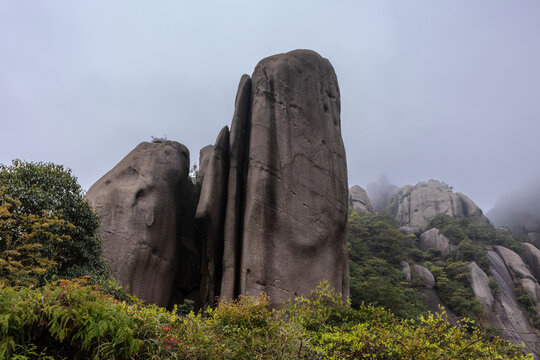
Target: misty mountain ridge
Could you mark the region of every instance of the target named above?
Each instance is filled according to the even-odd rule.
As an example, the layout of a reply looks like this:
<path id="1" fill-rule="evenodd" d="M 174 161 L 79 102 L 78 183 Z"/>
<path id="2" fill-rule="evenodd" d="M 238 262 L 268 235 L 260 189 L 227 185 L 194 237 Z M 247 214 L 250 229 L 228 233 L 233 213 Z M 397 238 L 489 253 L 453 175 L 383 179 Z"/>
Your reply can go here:
<path id="1" fill-rule="evenodd" d="M 466 195 L 454 191 L 450 185 L 436 180 L 430 180 L 400 187 L 390 184 L 384 176 L 379 183 L 372 183 L 367 191 L 356 185 L 351 187 L 349 194 L 351 213 L 349 220 L 349 241 L 351 248 L 351 296 L 353 303 L 362 300 L 393 308 L 393 312 L 406 316 L 419 310 L 419 300 L 428 311 L 437 312 L 440 306 L 447 308 L 451 318 L 468 317 L 474 319 L 486 329 L 492 329 L 498 335 L 517 344 L 524 343 L 527 350 L 539 355 L 540 351 L 540 339 L 538 335 L 540 327 L 540 254 L 537 241 L 540 234 L 540 192 L 533 187 L 506 196 L 489 212 L 493 223 L 484 215 L 482 210 Z M 370 199 L 371 194 L 379 201 L 384 198 L 383 210 L 376 211 Z M 408 299 L 405 303 L 389 302 L 385 297 L 399 297 Z M 397 281 L 399 271 L 409 285 L 404 287 Z M 380 237 L 382 225 L 386 228 L 384 237 Z M 384 260 L 385 265 L 373 265 Z M 392 195 L 387 194 L 394 188 Z"/>

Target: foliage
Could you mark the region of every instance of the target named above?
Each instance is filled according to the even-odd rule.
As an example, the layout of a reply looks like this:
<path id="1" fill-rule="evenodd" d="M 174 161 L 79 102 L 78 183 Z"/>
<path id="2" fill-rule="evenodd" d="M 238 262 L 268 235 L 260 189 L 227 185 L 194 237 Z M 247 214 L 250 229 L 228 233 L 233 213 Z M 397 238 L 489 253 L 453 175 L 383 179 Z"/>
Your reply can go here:
<path id="1" fill-rule="evenodd" d="M 70 240 L 69 236 L 65 234 L 72 230 L 73 225 L 59 218 L 56 214 L 44 211 L 40 214 L 26 214 L 21 211 L 21 202 L 5 194 L 7 188 L 3 185 L 0 190 L 0 283 L 15 285 L 39 285 L 39 279 L 48 277 L 57 265 L 55 259 L 44 254 L 57 253 L 63 242 Z M 44 244 L 48 246 L 48 249 L 44 249 Z"/>
<path id="2" fill-rule="evenodd" d="M 253 359 L 343 359 L 358 358 L 381 359 L 533 359 L 522 354 L 518 348 L 497 338 L 487 338 L 469 320 L 457 326 L 451 325 L 444 315 L 430 315 L 409 320 L 400 319 L 382 308 L 364 304 L 357 310 L 351 308 L 346 299 L 337 294 L 326 284 L 322 284 L 307 298 L 299 298 L 286 304 L 281 310 L 271 310 L 268 299 L 263 293 L 257 297 L 246 296 L 234 301 L 222 300 L 217 308 L 201 314 L 178 315 L 176 309 L 170 312 L 154 305 L 148 306 L 137 300 L 119 301 L 103 293 L 99 286 L 88 284 L 88 277 L 69 280 L 63 280 L 38 288 L 0 288 L 0 359 Z"/>
<path id="3" fill-rule="evenodd" d="M 68 169 L 49 163 L 32 163 L 15 160 L 11 166 L 0 165 L 0 183 L 2 190 L 0 197 L 0 208 L 1 236 L 0 251 L 5 252 L 11 256 L 11 266 L 1 263 L 4 280 L 9 272 L 10 284 L 17 274 L 27 272 L 25 279 L 31 278 L 27 284 L 40 283 L 55 276 L 69 278 L 89 274 L 106 279 L 107 271 L 101 255 L 101 243 L 96 233 L 99 223 L 98 219 L 84 198 L 82 190 Z M 19 261 L 19 265 L 15 266 L 14 262 Z"/>
<path id="4" fill-rule="evenodd" d="M 347 230 L 349 252 L 351 304 L 354 308 L 358 308 L 363 302 L 385 307 L 401 317 L 414 317 L 426 311 L 421 301 L 423 295 L 417 292 L 406 283 L 404 275 L 398 267 L 401 260 L 405 259 L 410 252 L 414 251 L 415 237 L 402 234 L 397 228 L 394 220 L 386 213 L 372 214 L 361 216 L 355 211 L 351 210 L 349 216 Z"/>
<path id="5" fill-rule="evenodd" d="M 438 295 L 449 308 L 458 315 L 470 317 L 479 320 L 482 315 L 482 307 L 474 296 L 468 278 L 466 266 L 469 262 L 475 261 L 489 276 L 490 272 L 490 262 L 487 256 L 487 248 L 491 245 L 501 245 L 512 249 L 517 252 L 521 252 L 519 244 L 505 230 L 495 228 L 492 224 L 480 225 L 467 218 L 453 218 L 445 214 L 437 214 L 429 223 L 428 228 L 437 228 L 446 236 L 455 247 L 446 257 L 429 255 L 424 258 L 436 279 Z M 493 294 L 498 295 L 495 282 L 491 281 L 489 286 L 496 290 Z"/>
<path id="6" fill-rule="evenodd" d="M 358 310 L 350 310 L 343 299 L 324 284 L 313 292 L 310 299 L 301 298 L 290 303 L 286 311 L 293 314 L 292 318 L 300 323 L 306 331 L 306 335 L 311 338 L 312 349 L 325 359 L 420 359 L 533 359 L 532 355 L 523 355 L 518 348 L 496 337 L 490 338 L 475 327 L 472 321 L 465 319 L 458 325 L 451 325 L 445 313 L 435 315 L 431 314 L 408 320 L 398 318 L 383 308 L 363 304 Z"/>

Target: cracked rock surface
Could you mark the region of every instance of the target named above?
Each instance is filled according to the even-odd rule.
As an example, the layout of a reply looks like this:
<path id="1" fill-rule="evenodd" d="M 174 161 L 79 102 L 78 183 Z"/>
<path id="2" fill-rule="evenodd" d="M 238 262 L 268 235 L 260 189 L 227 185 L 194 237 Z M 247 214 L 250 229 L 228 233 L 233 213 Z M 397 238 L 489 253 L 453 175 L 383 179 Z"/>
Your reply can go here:
<path id="1" fill-rule="evenodd" d="M 186 220 L 191 216 L 188 204 L 193 189 L 188 177 L 189 163 L 189 152 L 185 146 L 173 141 L 158 141 L 152 143 L 144 142 L 140 144 L 89 189 L 86 196 L 101 221 L 99 234 L 103 242 L 103 252 L 112 274 L 122 286 L 141 299 L 163 306 L 167 306 L 172 297 L 173 285 L 181 257 L 179 241 L 190 230 Z"/>
<path id="2" fill-rule="evenodd" d="M 347 172 L 344 146 L 341 135 L 339 88 L 334 70 L 328 60 L 310 50 L 297 50 L 263 59 L 256 67 L 252 77 L 252 93 L 244 216 L 240 284 L 241 293 L 256 294 L 263 290 L 277 304 L 300 295 L 308 295 L 324 278 L 339 292 L 348 293 L 348 265 L 345 235 L 348 201 Z"/>

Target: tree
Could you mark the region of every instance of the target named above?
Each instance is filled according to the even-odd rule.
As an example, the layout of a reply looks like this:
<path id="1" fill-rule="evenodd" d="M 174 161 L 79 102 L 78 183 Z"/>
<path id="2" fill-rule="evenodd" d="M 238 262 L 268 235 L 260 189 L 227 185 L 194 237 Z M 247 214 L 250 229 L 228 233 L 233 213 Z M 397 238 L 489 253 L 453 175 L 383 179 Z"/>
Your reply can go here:
<path id="1" fill-rule="evenodd" d="M 20 266 L 16 272 L 27 272 L 27 276 L 42 282 L 53 277 L 71 278 L 86 275 L 97 277 L 105 277 L 108 272 L 102 257 L 102 245 L 97 233 L 99 220 L 83 196 L 83 191 L 69 169 L 50 163 L 34 163 L 15 160 L 11 166 L 0 165 L 0 184 L 2 191 L 0 198 L 0 250 L 4 255 L 12 254 L 11 267 L 4 263 L 0 264 L 1 270 L 5 274 L 10 273 L 12 278 L 15 270 L 13 261 L 19 261 Z M 20 261 L 29 257 L 35 260 Z"/>

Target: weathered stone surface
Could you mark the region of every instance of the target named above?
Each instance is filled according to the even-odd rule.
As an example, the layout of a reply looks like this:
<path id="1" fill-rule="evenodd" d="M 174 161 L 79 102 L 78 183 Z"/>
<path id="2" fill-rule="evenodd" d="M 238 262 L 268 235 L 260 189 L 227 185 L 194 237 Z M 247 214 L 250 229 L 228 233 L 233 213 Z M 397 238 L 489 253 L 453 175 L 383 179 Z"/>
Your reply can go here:
<path id="1" fill-rule="evenodd" d="M 229 129 L 225 126 L 218 135 L 215 145 L 208 151 L 207 164 L 204 168 L 204 177 L 202 181 L 200 195 L 196 213 L 196 219 L 201 245 L 201 281 L 200 294 L 203 304 L 213 305 L 216 296 L 220 295 L 223 251 L 223 234 L 226 204 L 226 193 L 228 181 L 229 165 Z"/>
<path id="2" fill-rule="evenodd" d="M 420 229 L 421 232 L 435 216 L 440 213 L 455 217 L 467 217 L 480 224 L 488 224 L 489 220 L 482 214 L 482 210 L 477 206 L 467 197 L 460 193 L 454 193 L 451 189 L 437 181 L 432 180 L 425 182 L 420 182 L 415 186 L 407 185 L 397 190 L 394 201 L 388 208 L 395 216 L 400 225 Z"/>
<path id="3" fill-rule="evenodd" d="M 421 265 L 415 264 L 412 267 L 412 279 L 413 283 L 423 286 L 428 289 L 432 289 L 436 285 L 436 281 L 432 273 L 425 267 Z"/>
<path id="4" fill-rule="evenodd" d="M 489 310 L 493 304 L 494 298 L 489 285 L 489 278 L 485 273 L 475 262 L 471 262 L 467 267 L 469 272 L 469 277 L 472 289 L 475 296 L 479 300 L 482 305 L 484 309 Z"/>
<path id="5" fill-rule="evenodd" d="M 361 187 L 357 185 L 353 185 L 349 190 L 349 205 L 353 207 L 359 214 L 366 214 L 373 213 L 373 207 L 369 198 L 365 190 Z"/>
<path id="6" fill-rule="evenodd" d="M 237 297 L 239 294 L 239 286 L 241 247 L 243 204 L 245 184 L 245 166 L 244 166 L 246 155 L 249 113 L 251 106 L 251 93 L 252 89 L 250 76 L 246 75 L 242 75 L 237 92 L 235 104 L 235 109 L 231 125 L 229 150 L 230 164 L 227 192 L 227 201 L 225 217 L 224 236 L 223 271 L 221 289 L 221 296 L 230 299 Z"/>
<path id="7" fill-rule="evenodd" d="M 534 276 L 530 273 L 525 264 L 519 255 L 513 251 L 502 246 L 494 246 L 494 249 L 504 262 L 513 280 L 521 284 L 526 290 L 528 295 L 538 303 L 540 296 L 540 287 Z"/>
<path id="8" fill-rule="evenodd" d="M 208 164 L 214 148 L 212 145 L 207 145 L 200 150 L 199 157 L 199 165 L 198 170 L 196 176 L 197 186 L 198 184 L 199 190 L 202 186 L 202 183 L 204 179 L 204 177 L 208 168 Z"/>
<path id="9" fill-rule="evenodd" d="M 523 258 L 525 262 L 529 267 L 536 280 L 540 279 L 540 250 L 533 245 L 529 243 L 523 243 Z"/>
<path id="10" fill-rule="evenodd" d="M 421 234 L 418 244 L 419 248 L 425 251 L 429 249 L 435 249 L 439 250 L 442 256 L 447 256 L 451 249 L 449 239 L 445 236 L 436 228 L 433 228 Z"/>
<path id="11" fill-rule="evenodd" d="M 189 167 L 189 151 L 181 144 L 171 141 L 157 141 L 153 143 L 141 143 L 113 168 L 90 188 L 86 196 L 101 221 L 99 233 L 103 243 L 103 252 L 112 274 L 122 286 L 141 299 L 163 306 L 168 305 L 173 293 L 173 283 L 183 256 L 193 257 L 198 255 L 181 253 L 180 238 L 188 235 L 191 226 L 186 222 L 193 218 L 192 197 L 192 185 L 188 177 Z M 177 284 L 188 293 L 193 274 L 184 274 L 184 284 Z"/>
<path id="12" fill-rule="evenodd" d="M 499 291 L 499 299 L 495 302 L 491 308 L 485 308 L 489 323 L 493 326 L 500 328 L 502 331 L 502 337 L 518 345 L 522 342 L 525 344 L 525 349 L 536 354 L 540 353 L 540 340 L 531 326 L 527 318 L 526 311 L 516 298 L 514 287 L 514 281 L 508 270 L 504 260 L 494 251 L 489 251 L 487 255 L 491 263 L 491 274 L 497 283 Z"/>
<path id="13" fill-rule="evenodd" d="M 324 278 L 339 292 L 348 295 L 348 264 L 345 231 L 348 204 L 347 199 L 348 194 L 345 152 L 341 135 L 339 90 L 336 76 L 328 60 L 310 50 L 298 50 L 262 59 L 256 67 L 252 77 L 253 82 L 244 215 L 240 283 L 240 293 L 256 294 L 260 291 L 265 291 L 276 305 L 299 295 L 308 295 Z"/>
<path id="14" fill-rule="evenodd" d="M 410 265 L 406 261 L 402 261 L 400 262 L 401 270 L 404 274 L 407 282 L 411 282 L 412 280 Z"/>

